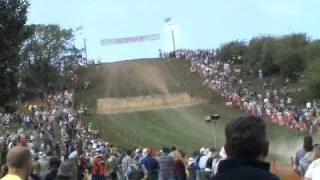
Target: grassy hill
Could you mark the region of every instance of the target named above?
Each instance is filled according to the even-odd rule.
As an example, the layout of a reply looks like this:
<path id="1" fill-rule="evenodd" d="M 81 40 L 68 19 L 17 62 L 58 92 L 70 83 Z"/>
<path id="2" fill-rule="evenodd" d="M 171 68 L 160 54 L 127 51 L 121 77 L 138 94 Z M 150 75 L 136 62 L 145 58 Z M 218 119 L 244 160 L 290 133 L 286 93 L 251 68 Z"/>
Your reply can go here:
<path id="1" fill-rule="evenodd" d="M 80 79 L 84 80 L 88 80 L 93 84 L 91 89 L 84 91 L 80 91 L 76 93 L 76 102 L 87 104 L 94 113 L 97 98 L 118 97 L 131 97 L 154 94 L 163 94 L 170 93 L 187 92 L 191 93 L 195 96 L 208 99 L 211 103 L 176 109 L 164 109 L 151 111 L 116 114 L 104 116 L 100 116 L 93 114 L 85 119 L 85 124 L 93 122 L 94 127 L 102 130 L 104 138 L 121 147 L 146 146 L 150 145 L 156 148 L 160 148 L 164 145 L 175 145 L 186 150 L 189 154 L 203 146 L 213 146 L 214 138 L 214 128 L 213 124 L 208 124 L 204 122 L 204 117 L 209 114 L 218 113 L 221 115 L 221 119 L 216 126 L 217 145 L 221 145 L 224 140 L 224 129 L 225 125 L 228 121 L 244 113 L 237 109 L 229 108 L 224 105 L 224 99 L 217 94 L 202 86 L 202 82 L 196 74 L 189 74 L 189 65 L 181 60 L 171 59 L 166 61 L 157 59 L 143 59 L 145 60 L 127 61 L 112 63 L 91 66 L 80 73 Z M 300 145 L 303 135 L 295 131 L 289 130 L 285 128 L 270 124 L 268 127 L 271 144 L 271 154 L 279 159 L 283 162 L 287 164 L 289 156 L 293 155 L 298 146 Z"/>

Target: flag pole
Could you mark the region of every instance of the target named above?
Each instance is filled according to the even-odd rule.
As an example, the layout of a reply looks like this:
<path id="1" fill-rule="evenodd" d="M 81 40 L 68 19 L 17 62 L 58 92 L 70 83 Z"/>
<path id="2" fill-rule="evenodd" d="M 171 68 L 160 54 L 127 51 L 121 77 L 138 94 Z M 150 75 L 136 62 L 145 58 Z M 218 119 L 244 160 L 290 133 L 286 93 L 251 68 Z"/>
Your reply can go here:
<path id="1" fill-rule="evenodd" d="M 167 23 L 171 29 L 171 33 L 173 46 L 173 51 L 174 53 L 176 49 L 175 44 L 175 40 L 174 31 L 173 24 L 171 20 L 171 17 L 169 17 L 165 19 L 165 23 Z"/>
<path id="2" fill-rule="evenodd" d="M 85 37 L 83 40 L 84 42 L 84 48 L 85 56 L 86 64 L 88 64 L 87 50 L 87 45 Z"/>
<path id="3" fill-rule="evenodd" d="M 172 36 L 173 47 L 173 51 L 174 53 L 176 48 L 175 47 L 175 42 L 174 29 L 172 27 L 172 32 L 171 30 Z"/>

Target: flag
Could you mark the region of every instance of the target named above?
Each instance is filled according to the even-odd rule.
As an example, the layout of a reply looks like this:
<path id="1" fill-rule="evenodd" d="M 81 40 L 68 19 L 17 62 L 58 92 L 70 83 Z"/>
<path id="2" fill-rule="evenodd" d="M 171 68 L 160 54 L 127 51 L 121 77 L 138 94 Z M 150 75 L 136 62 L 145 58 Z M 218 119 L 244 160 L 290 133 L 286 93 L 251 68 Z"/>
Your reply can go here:
<path id="1" fill-rule="evenodd" d="M 165 19 L 165 23 L 167 23 L 171 21 L 171 17 L 169 17 Z"/>

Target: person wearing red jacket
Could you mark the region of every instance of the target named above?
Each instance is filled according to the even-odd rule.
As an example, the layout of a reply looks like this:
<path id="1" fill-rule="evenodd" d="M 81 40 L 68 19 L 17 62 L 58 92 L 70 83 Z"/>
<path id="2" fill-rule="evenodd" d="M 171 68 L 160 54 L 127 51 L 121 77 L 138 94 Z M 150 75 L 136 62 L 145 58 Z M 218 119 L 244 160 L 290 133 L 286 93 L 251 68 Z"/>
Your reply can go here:
<path id="1" fill-rule="evenodd" d="M 93 163 L 92 174 L 91 172 L 92 176 L 92 180 L 104 180 L 106 169 L 104 161 L 103 162 L 100 155 L 98 155 L 94 157 Z"/>

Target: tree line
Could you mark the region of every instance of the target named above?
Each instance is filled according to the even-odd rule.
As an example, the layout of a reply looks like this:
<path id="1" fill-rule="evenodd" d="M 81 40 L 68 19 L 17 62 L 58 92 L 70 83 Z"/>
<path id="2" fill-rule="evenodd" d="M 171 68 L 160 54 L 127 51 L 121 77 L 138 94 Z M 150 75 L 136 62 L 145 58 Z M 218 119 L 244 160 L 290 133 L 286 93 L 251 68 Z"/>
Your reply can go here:
<path id="1" fill-rule="evenodd" d="M 0 107 L 3 107 L 9 103 L 14 101 L 18 98 L 23 99 L 34 95 L 39 92 L 47 92 L 55 88 L 62 88 L 69 84 L 67 83 L 70 67 L 75 60 L 81 58 L 82 50 L 77 48 L 74 43 L 76 30 L 62 28 L 58 25 L 50 24 L 46 25 L 40 24 L 26 24 L 27 20 L 27 14 L 30 4 L 28 0 L 0 0 Z"/>
<path id="2" fill-rule="evenodd" d="M 298 81 L 307 68 L 311 70 L 310 66 L 315 64 L 314 61 L 320 61 L 320 40 L 318 39 L 313 40 L 306 33 L 295 33 L 281 36 L 273 36 L 267 35 L 254 37 L 247 42 L 243 41 L 232 41 L 224 44 L 216 51 L 219 59 L 226 62 L 232 60 L 236 63 L 242 66 L 243 72 L 249 74 L 257 75 L 259 71 L 262 71 L 264 76 L 277 76 L 283 79 L 288 79 L 292 82 Z M 313 67 L 312 75 L 308 79 L 308 93 L 310 93 L 310 97 L 320 99 L 320 80 L 317 71 L 320 70 L 320 67 Z"/>

